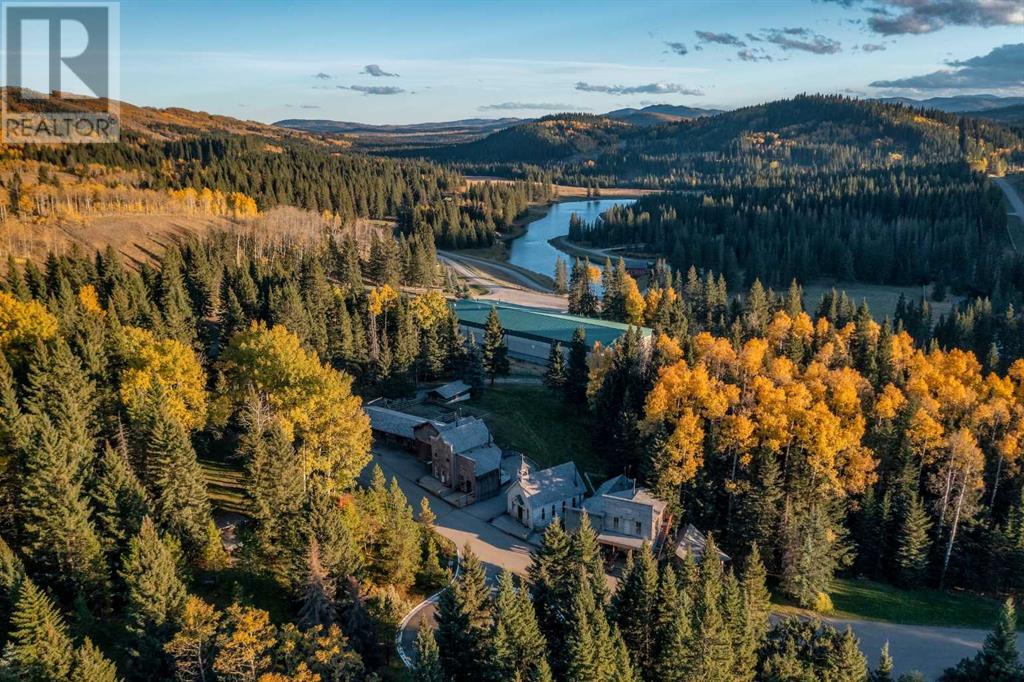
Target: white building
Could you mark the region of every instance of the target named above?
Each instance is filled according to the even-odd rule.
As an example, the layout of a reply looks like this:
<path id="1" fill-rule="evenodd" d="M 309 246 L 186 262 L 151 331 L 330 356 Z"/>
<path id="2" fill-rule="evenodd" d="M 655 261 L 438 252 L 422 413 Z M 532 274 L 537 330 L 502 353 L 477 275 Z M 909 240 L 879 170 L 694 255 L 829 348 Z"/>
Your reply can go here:
<path id="1" fill-rule="evenodd" d="M 556 517 L 564 517 L 567 510 L 576 507 L 582 503 L 586 490 L 585 484 L 573 462 L 568 462 L 550 468 L 535 472 L 524 466 L 519 480 L 507 490 L 507 514 L 524 526 L 533 530 L 543 529 Z"/>

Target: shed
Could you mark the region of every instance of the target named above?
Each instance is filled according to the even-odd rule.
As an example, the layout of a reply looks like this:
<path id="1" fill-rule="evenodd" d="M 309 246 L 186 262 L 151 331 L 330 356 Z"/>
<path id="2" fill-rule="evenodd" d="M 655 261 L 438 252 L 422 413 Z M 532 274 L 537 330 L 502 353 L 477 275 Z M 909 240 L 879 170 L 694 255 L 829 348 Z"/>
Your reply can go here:
<path id="1" fill-rule="evenodd" d="M 445 404 L 450 404 L 464 401 L 470 399 L 472 388 L 469 384 L 461 380 L 457 380 L 433 389 L 428 392 L 428 396 L 435 401 Z"/>

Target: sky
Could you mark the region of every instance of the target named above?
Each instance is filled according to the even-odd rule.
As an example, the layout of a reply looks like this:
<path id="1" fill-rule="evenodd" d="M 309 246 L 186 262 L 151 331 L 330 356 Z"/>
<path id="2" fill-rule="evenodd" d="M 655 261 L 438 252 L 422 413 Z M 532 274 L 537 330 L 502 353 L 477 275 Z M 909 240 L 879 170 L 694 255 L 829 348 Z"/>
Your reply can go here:
<path id="1" fill-rule="evenodd" d="M 1024 96 L 1024 0 L 828 0 L 534 1 L 324 2 L 125 0 L 120 3 L 121 99 L 134 104 L 160 107 L 177 106 L 265 122 L 289 118 L 312 118 L 376 123 L 409 123 L 467 118 L 534 117 L 561 111 L 602 112 L 659 103 L 729 109 L 808 92 L 840 93 L 863 97 L 896 96 L 926 97 L 986 92 Z"/>

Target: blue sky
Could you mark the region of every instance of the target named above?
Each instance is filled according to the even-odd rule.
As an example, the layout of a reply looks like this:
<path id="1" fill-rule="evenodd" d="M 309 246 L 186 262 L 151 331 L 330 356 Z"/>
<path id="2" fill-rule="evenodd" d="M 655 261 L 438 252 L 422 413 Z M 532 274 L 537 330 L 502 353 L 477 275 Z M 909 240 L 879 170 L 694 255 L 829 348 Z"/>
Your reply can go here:
<path id="1" fill-rule="evenodd" d="M 127 0 L 121 3 L 121 99 L 139 105 L 184 107 L 267 122 L 287 118 L 323 118 L 378 123 L 404 123 L 473 117 L 534 116 L 565 110 L 601 112 L 622 107 L 662 103 L 727 109 L 806 92 L 840 92 L 865 96 L 895 94 L 921 97 L 962 93 L 1024 94 L 1024 3 L 1019 0 L 801 0 L 641 2 L 307 2 L 146 2 Z"/>

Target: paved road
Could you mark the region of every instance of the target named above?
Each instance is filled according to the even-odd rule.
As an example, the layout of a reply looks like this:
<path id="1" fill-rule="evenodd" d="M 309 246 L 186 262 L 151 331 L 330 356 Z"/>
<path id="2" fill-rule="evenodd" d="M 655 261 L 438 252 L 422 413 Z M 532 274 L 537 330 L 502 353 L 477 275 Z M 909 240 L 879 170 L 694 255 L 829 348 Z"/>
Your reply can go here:
<path id="1" fill-rule="evenodd" d="M 557 237 L 548 241 L 555 248 L 573 257 L 589 256 L 592 264 L 602 266 L 607 257 L 615 264 L 621 256 L 627 268 L 646 269 L 653 259 L 638 258 L 622 256 L 615 248 L 601 248 L 585 247 L 568 241 L 567 237 Z"/>
<path id="2" fill-rule="evenodd" d="M 470 285 L 476 285 L 488 290 L 487 294 L 477 295 L 477 298 L 507 302 L 541 308 L 564 311 L 567 305 L 565 297 L 554 294 L 544 289 L 524 275 L 499 263 L 478 259 L 460 254 L 442 252 L 438 254 L 439 260 L 449 267 Z"/>
<path id="3" fill-rule="evenodd" d="M 363 473 L 363 484 L 367 483 L 373 466 L 379 464 L 389 480 L 394 476 L 414 509 L 418 509 L 420 499 L 425 496 L 437 517 L 436 526 L 439 533 L 462 547 L 467 543 L 482 562 L 492 582 L 504 567 L 519 575 L 525 575 L 530 562 L 530 545 L 500 531 L 487 522 L 505 508 L 503 496 L 458 510 L 420 487 L 415 481 L 427 471 L 410 453 L 375 446 L 373 460 Z M 926 679 L 936 679 L 944 669 L 953 665 L 964 657 L 973 655 L 981 646 L 988 631 L 974 629 L 903 625 L 882 622 L 828 618 L 824 620 L 843 630 L 848 624 L 860 640 L 862 649 L 872 665 L 876 664 L 879 651 L 885 642 L 889 642 L 897 674 L 917 670 L 925 674 Z M 411 652 L 418 628 L 424 620 L 434 626 L 434 605 L 430 604 L 420 610 L 410 619 L 400 637 L 400 643 L 406 653 Z M 1024 632 L 1018 638 L 1020 648 L 1024 651 Z"/>
<path id="4" fill-rule="evenodd" d="M 1018 219 L 1024 223 L 1024 202 L 1014 185 L 1004 178 L 1001 177 L 989 176 L 1004 193 L 1013 210 L 1008 215 L 1016 215 Z M 1024 249 L 1024 244 L 1017 244 L 1013 242 L 1013 234 L 1010 232 L 1011 243 L 1017 251 Z"/>
<path id="5" fill-rule="evenodd" d="M 427 473 L 426 469 L 409 453 L 375 445 L 372 460 L 360 477 L 362 484 L 367 485 L 374 465 L 380 465 L 388 480 L 395 477 L 414 510 L 418 511 L 420 498 L 426 497 L 437 518 L 435 523 L 438 532 L 461 548 L 467 544 L 482 562 L 489 578 L 493 581 L 504 567 L 520 575 L 525 575 L 530 562 L 531 546 L 500 531 L 489 523 L 490 519 L 504 511 L 504 496 L 462 509 L 455 508 L 416 484 L 417 479 Z M 433 626 L 435 607 L 432 603 L 417 612 L 406 624 L 399 641 L 405 653 L 413 651 L 414 640 L 421 623 L 425 621 Z"/>

